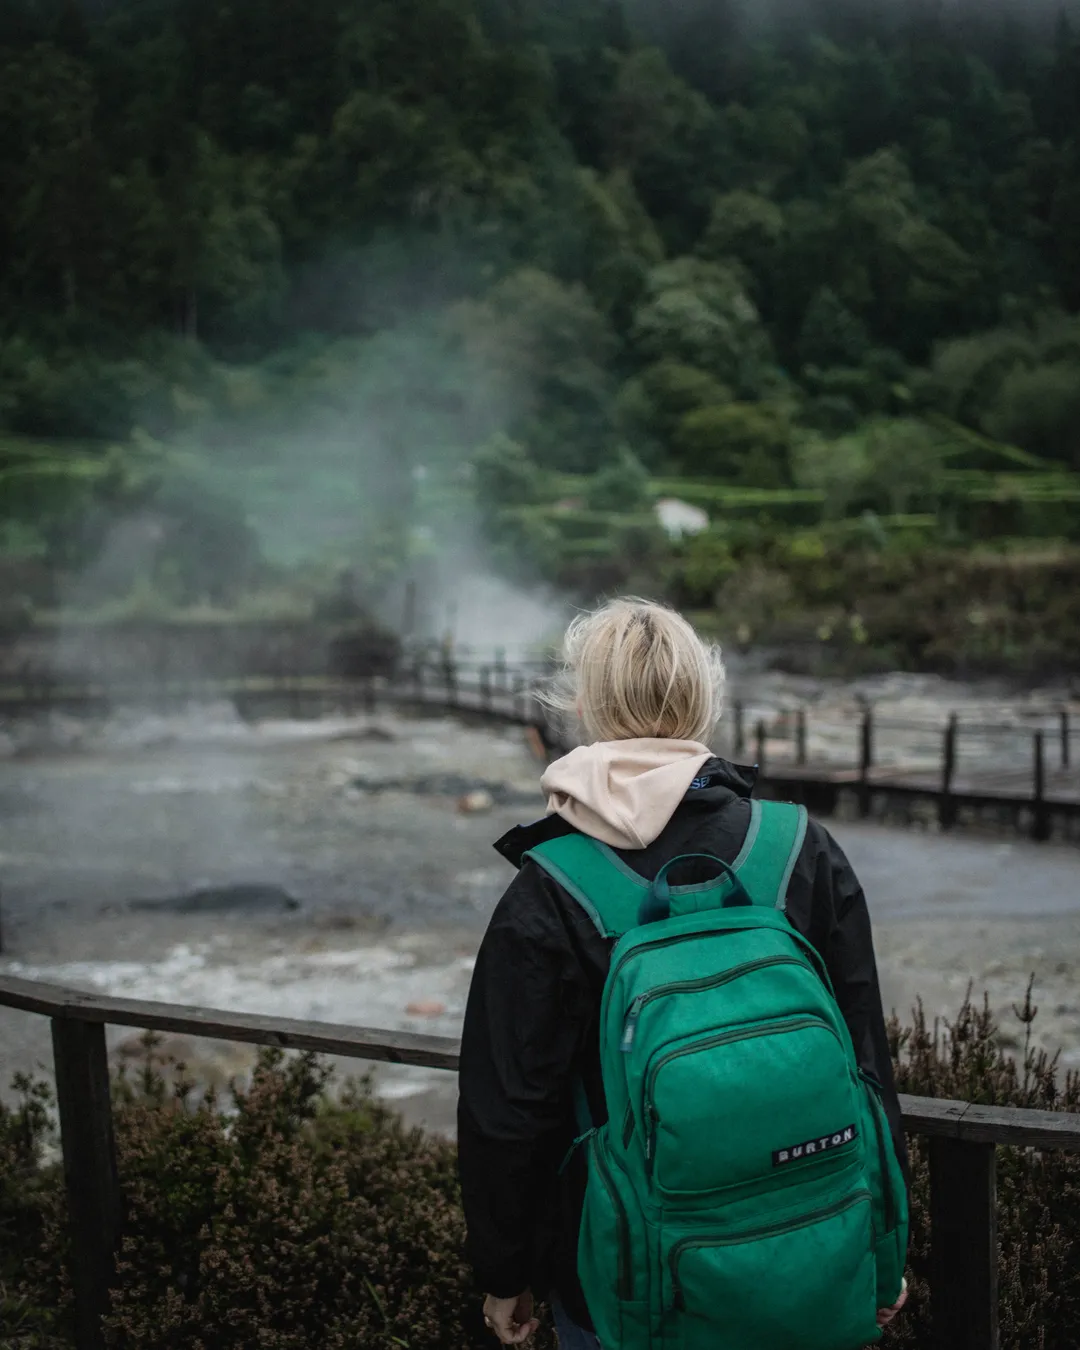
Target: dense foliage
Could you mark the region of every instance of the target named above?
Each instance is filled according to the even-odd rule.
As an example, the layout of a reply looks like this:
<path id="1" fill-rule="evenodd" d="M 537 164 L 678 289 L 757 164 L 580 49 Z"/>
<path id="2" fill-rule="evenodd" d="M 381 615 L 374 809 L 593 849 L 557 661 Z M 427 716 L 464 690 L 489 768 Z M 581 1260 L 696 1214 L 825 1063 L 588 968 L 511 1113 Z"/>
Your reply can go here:
<path id="1" fill-rule="evenodd" d="M 125 1235 L 108 1322 L 107 1343 L 118 1350 L 196 1350 L 209 1343 L 227 1350 L 323 1350 L 392 1350 L 478 1350 L 487 1343 L 462 1249 L 463 1231 L 452 1145 L 407 1130 L 357 1084 L 335 1100 L 322 1095 L 327 1076 L 312 1059 L 266 1056 L 231 1114 L 194 1093 L 181 1068 L 169 1089 L 150 1037 L 142 1072 L 117 1084 L 117 1142 L 126 1213 Z M 1002 1350 L 1072 1350 L 1080 1333 L 1080 1277 L 1073 1254 L 1080 1235 L 1080 1159 L 1066 1154 L 1000 1150 L 998 1183 Z M 59 1165 L 42 1161 L 48 1127 L 47 1094 L 24 1081 L 22 1106 L 0 1109 L 0 1338 L 12 1350 L 64 1350 L 71 1345 L 62 1177 Z M 1073 1112 L 1080 1106 L 1080 1082 L 1029 1046 L 1019 1062 L 1001 1050 L 990 1014 L 967 1002 L 950 1028 L 928 1027 L 920 1009 L 909 1029 L 892 1024 L 891 1039 L 902 1091 L 955 1099 Z M 927 1159 L 915 1141 L 910 1307 L 886 1339 L 900 1350 L 921 1350 L 932 1343 L 932 1320 L 925 1280 L 929 1255 Z M 1029 1030 L 1035 1014 L 1030 995 L 1018 1014 Z M 539 1350 L 551 1344 L 547 1329 L 537 1339 Z"/>
<path id="2" fill-rule="evenodd" d="M 1075 537 L 1080 480 L 1080 33 L 1064 10 L 1041 15 L 968 0 L 945 8 L 918 0 L 745 5 L 738 0 L 305 0 L 9 0 L 0 16 L 0 258 L 0 553 L 81 578 L 79 604 L 130 594 L 136 581 L 170 603 L 233 602 L 265 568 L 352 562 L 378 587 L 453 533 L 474 491 L 504 564 L 594 589 L 643 571 L 654 590 L 673 561 L 649 514 L 663 484 L 704 495 L 721 553 L 732 521 L 751 515 L 786 529 L 839 518 L 928 516 L 937 547 L 989 536 Z M 127 565 L 99 575 L 119 520 L 142 541 L 120 548 Z M 70 588 L 32 584 L 11 583 L 40 605 L 73 600 Z M 725 581 L 722 569 L 706 588 L 709 607 Z"/>

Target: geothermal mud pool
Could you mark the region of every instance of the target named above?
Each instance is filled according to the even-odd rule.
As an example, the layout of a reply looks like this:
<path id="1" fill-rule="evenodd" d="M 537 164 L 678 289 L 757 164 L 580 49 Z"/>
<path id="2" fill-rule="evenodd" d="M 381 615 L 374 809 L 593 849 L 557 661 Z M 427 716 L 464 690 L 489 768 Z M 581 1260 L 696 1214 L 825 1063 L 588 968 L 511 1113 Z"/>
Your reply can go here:
<path id="1" fill-rule="evenodd" d="M 475 949 L 510 871 L 489 845 L 506 827 L 541 813 L 537 764 L 519 731 L 399 716 L 245 725 L 225 706 L 165 719 L 130 716 L 97 728 L 68 722 L 11 730 L 0 772 L 0 872 L 5 946 L 0 971 L 133 997 L 451 1035 L 460 1027 Z M 1080 851 L 1008 839 L 951 837 L 834 820 L 831 827 L 853 860 L 871 900 L 886 1005 L 905 1013 L 920 994 L 932 1015 L 953 1013 L 969 985 L 987 991 L 1009 1030 L 1030 973 L 1036 974 L 1037 1038 L 1074 1067 L 1080 1059 Z M 414 1121 L 452 1130 L 455 1082 L 437 1071 L 385 1068 L 376 1072 L 377 1087 Z M 0 1010 L 0 1072 L 5 1090 L 15 1069 L 51 1069 L 46 1020 Z M 224 1084 L 253 1061 L 248 1047 L 175 1039 L 162 1046 L 204 1081 Z M 139 1053 L 137 1032 L 113 1028 L 109 1041 L 120 1059 Z"/>

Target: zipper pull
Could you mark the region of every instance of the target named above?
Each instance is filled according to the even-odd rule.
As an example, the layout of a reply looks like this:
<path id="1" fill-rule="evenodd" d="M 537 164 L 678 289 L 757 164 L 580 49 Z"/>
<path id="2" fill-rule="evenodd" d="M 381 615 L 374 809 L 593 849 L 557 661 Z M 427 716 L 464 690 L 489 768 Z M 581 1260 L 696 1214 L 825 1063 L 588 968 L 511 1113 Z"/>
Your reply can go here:
<path id="1" fill-rule="evenodd" d="M 647 1109 L 645 1117 L 645 1146 L 644 1150 L 646 1169 L 647 1173 L 651 1176 L 656 1148 L 659 1119 L 654 1106 L 650 1104 Z"/>
<path id="2" fill-rule="evenodd" d="M 570 1163 L 573 1156 L 579 1147 L 597 1133 L 597 1127 L 594 1127 L 573 1140 L 560 1166 L 559 1166 L 557 1175 L 561 1176 Z"/>
<path id="3" fill-rule="evenodd" d="M 629 1054 L 635 1038 L 637 1023 L 644 1001 L 644 996 L 638 996 L 631 1004 L 627 1014 L 621 1044 L 621 1051 Z"/>

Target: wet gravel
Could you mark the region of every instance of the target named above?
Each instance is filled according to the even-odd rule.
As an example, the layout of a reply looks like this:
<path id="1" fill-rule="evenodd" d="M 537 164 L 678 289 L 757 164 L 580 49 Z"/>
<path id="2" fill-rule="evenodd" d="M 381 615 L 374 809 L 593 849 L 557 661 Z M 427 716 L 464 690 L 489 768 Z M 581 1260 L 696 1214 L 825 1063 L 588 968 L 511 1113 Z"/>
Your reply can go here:
<path id="1" fill-rule="evenodd" d="M 247 725 L 225 706 L 167 719 L 125 719 L 119 726 L 54 732 L 0 761 L 0 879 L 5 947 L 0 970 L 138 997 L 449 1034 L 459 1028 L 476 946 L 510 871 L 490 845 L 510 825 L 540 814 L 539 767 L 519 729 L 465 726 L 448 718 L 377 717 Z M 1080 850 L 1007 838 L 948 837 L 837 821 L 832 825 L 870 896 L 886 1003 L 905 1011 L 920 993 L 932 1014 L 954 1011 L 970 980 L 1005 1016 L 1035 972 L 1041 1040 L 1080 1065 Z M 385 1070 L 379 1089 L 400 1101 L 409 1118 L 443 1130 L 452 1129 L 454 1081 L 433 1071 Z M 0 1010 L 0 1085 L 18 1068 L 49 1069 L 46 1021 Z M 251 1064 L 247 1049 L 202 1043 L 172 1047 L 209 1081 L 222 1081 Z M 111 1036 L 115 1050 L 132 1049 L 133 1036 L 122 1029 Z"/>

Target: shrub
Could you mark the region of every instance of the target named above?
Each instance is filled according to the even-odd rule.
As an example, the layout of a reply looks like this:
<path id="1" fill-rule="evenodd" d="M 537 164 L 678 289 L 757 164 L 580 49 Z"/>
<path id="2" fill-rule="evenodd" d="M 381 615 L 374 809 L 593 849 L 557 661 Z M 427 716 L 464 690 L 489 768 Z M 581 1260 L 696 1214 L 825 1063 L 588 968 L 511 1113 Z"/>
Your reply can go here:
<path id="1" fill-rule="evenodd" d="M 790 427 L 782 414 L 765 404 L 733 403 L 725 406 L 702 408 L 684 415 L 676 434 L 676 446 L 686 468 L 694 473 L 719 476 L 730 482 L 748 486 L 773 488 L 785 486 L 789 479 L 788 457 L 791 437 Z"/>
<path id="2" fill-rule="evenodd" d="M 200 1350 L 209 1343 L 224 1350 L 464 1350 L 485 1344 L 478 1299 L 463 1253 L 464 1235 L 453 1145 L 406 1128 L 360 1084 L 349 1087 L 336 1103 L 323 1095 L 329 1073 L 308 1055 L 286 1061 L 275 1051 L 262 1056 L 249 1090 L 237 1092 L 234 1112 L 225 1113 L 211 1094 L 197 1103 L 182 1076 L 171 1093 L 149 1053 L 140 1079 L 119 1085 L 116 1118 L 117 1150 L 127 1218 L 106 1336 L 108 1346 L 134 1350 Z M 34 1166 L 44 1121 L 32 1101 L 20 1111 L 0 1111 L 0 1213 L 5 1253 L 27 1253 L 2 1273 L 11 1284 L 0 1298 L 0 1330 L 15 1299 L 36 1310 L 34 1333 L 50 1329 L 50 1306 L 68 1317 L 60 1169 Z"/>
<path id="3" fill-rule="evenodd" d="M 757 310 L 746 291 L 743 277 L 737 266 L 707 262 L 693 258 L 678 258 L 652 269 L 648 276 L 645 300 L 636 312 L 631 335 L 632 344 L 646 361 L 657 362 L 669 360 L 701 370 L 742 393 L 754 395 L 763 387 L 772 364 L 771 346 Z"/>
<path id="4" fill-rule="evenodd" d="M 1021 367 L 1012 369 L 1002 381 L 997 399 L 982 421 L 986 430 L 998 439 L 1016 444 L 1031 452 L 1065 461 L 1075 468 L 1080 468 L 1080 362 L 1062 362 L 1030 369 Z"/>
<path id="5" fill-rule="evenodd" d="M 1080 1155 L 1001 1147 L 998 1151 L 998 1210 L 1001 1344 L 1004 1350 L 1069 1350 L 1080 1342 L 1080 1270 L 1075 1259 L 1075 1244 L 1080 1234 Z M 1076 1111 L 1080 1106 L 1080 1076 L 1071 1072 L 1060 1078 L 1056 1058 L 1031 1048 L 1030 1031 L 1037 1012 L 1030 985 L 1025 1003 L 1014 1011 L 1028 1033 L 1023 1053 L 1018 1059 L 1003 1049 L 988 1003 L 978 1006 L 968 997 L 952 1023 L 928 1025 L 921 1004 L 910 1028 L 902 1029 L 894 1017 L 890 1027 L 899 1091 L 918 1095 L 1034 1109 Z M 925 1281 L 929 1261 L 928 1156 L 922 1141 L 914 1141 L 911 1265 L 914 1276 L 910 1306 L 888 1341 L 899 1350 L 920 1350 L 933 1343 L 931 1311 Z"/>
<path id="6" fill-rule="evenodd" d="M 730 543 L 725 534 L 717 529 L 709 529 L 683 541 L 678 548 L 677 557 L 671 568 L 668 580 L 676 604 L 681 608 L 711 607 L 721 585 L 737 571 L 738 566 L 733 557 Z"/>
<path id="7" fill-rule="evenodd" d="M 621 423 L 630 434 L 644 433 L 666 443 L 685 414 L 703 407 L 722 405 L 731 401 L 731 391 L 709 374 L 695 367 L 664 359 L 649 366 L 625 385 L 619 396 L 618 413 Z"/>
<path id="8" fill-rule="evenodd" d="M 503 434 L 499 434 L 475 452 L 472 462 L 477 498 L 482 508 L 489 511 L 508 506 L 526 506 L 534 503 L 540 495 L 539 488 L 540 471 L 530 458 L 524 447 Z"/>
<path id="9" fill-rule="evenodd" d="M 615 458 L 599 470 L 587 483 L 585 495 L 586 503 L 591 510 L 614 512 L 636 512 L 647 508 L 651 497 L 648 474 L 641 462 L 629 449 L 622 447 Z"/>

